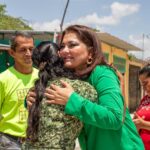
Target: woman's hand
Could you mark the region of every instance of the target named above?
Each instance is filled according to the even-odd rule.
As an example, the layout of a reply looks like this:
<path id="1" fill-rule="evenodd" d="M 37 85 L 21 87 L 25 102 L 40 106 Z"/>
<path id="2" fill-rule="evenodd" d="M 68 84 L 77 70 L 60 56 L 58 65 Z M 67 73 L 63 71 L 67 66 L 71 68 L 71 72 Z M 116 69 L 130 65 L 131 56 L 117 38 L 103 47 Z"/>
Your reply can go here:
<path id="1" fill-rule="evenodd" d="M 35 101 L 36 95 L 34 91 L 34 89 L 30 89 L 28 93 L 27 94 L 26 100 L 27 104 L 27 108 L 30 109 L 30 108 Z"/>
<path id="2" fill-rule="evenodd" d="M 145 121 L 144 122 L 145 117 L 143 117 L 145 116 L 141 117 L 135 112 L 133 117 L 133 121 L 135 124 L 138 131 L 143 128 L 144 123 Z"/>
<path id="3" fill-rule="evenodd" d="M 47 97 L 47 103 L 51 104 L 55 104 L 66 105 L 67 102 L 70 96 L 74 91 L 72 87 L 67 83 L 63 81 L 61 81 L 61 82 L 63 86 L 63 88 L 60 87 L 53 84 L 51 84 L 50 88 L 46 88 L 45 96 Z"/>
<path id="4" fill-rule="evenodd" d="M 150 131 L 150 121 L 146 121 L 145 118 L 145 116 L 141 117 L 137 115 L 139 114 L 135 113 L 134 114 L 133 121 L 135 124 L 138 130 L 141 129 L 145 129 Z"/>

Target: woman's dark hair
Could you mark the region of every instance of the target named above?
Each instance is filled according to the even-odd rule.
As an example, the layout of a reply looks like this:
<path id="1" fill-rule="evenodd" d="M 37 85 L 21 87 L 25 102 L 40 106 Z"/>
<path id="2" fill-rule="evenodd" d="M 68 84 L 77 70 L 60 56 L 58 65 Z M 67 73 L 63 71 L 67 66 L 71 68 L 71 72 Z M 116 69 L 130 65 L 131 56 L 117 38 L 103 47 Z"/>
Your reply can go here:
<path id="1" fill-rule="evenodd" d="M 40 114 L 40 110 L 39 105 L 43 98 L 45 89 L 47 87 L 48 81 L 56 78 L 58 77 L 77 78 L 74 76 L 74 72 L 70 71 L 71 70 L 64 69 L 63 64 L 63 60 L 60 58 L 59 57 L 57 53 L 59 49 L 59 48 L 55 43 L 48 41 L 44 41 L 40 43 L 33 51 L 32 57 L 33 63 L 39 70 L 39 75 L 38 73 L 39 79 L 36 80 L 34 90 L 36 94 L 36 98 L 35 103 L 34 103 L 29 111 L 28 123 L 27 132 L 27 139 L 31 140 L 33 142 L 37 140 L 38 139 L 37 136 L 38 131 Z"/>
<path id="2" fill-rule="evenodd" d="M 146 65 L 139 71 L 139 75 L 141 75 L 145 74 L 147 76 L 145 77 L 150 77 L 150 63 Z"/>
<path id="3" fill-rule="evenodd" d="M 92 64 L 88 66 L 85 70 L 78 72 L 78 75 L 81 76 L 89 74 L 93 69 L 97 65 L 104 64 L 102 65 L 107 65 L 106 60 L 105 62 L 104 56 L 101 49 L 101 42 L 94 31 L 94 30 L 88 27 L 81 25 L 72 25 L 68 27 L 63 31 L 62 36 L 60 43 L 61 46 L 63 39 L 65 35 L 66 34 L 70 32 L 72 32 L 76 34 L 79 39 L 80 40 L 87 46 L 92 54 L 92 58 L 93 58 Z"/>

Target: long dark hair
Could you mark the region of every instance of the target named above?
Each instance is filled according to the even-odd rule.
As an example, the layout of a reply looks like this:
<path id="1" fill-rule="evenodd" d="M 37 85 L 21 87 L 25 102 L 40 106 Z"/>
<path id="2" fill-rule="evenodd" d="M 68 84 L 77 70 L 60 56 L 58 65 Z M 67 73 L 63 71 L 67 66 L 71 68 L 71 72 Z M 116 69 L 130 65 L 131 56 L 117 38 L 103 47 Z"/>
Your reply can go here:
<path id="1" fill-rule="evenodd" d="M 104 57 L 103 53 L 101 49 L 101 42 L 99 38 L 97 36 L 93 29 L 90 28 L 86 26 L 80 25 L 72 25 L 68 27 L 63 31 L 60 43 L 61 46 L 64 37 L 67 33 L 72 32 L 76 34 L 80 41 L 81 40 L 89 49 L 90 47 L 90 53 L 91 51 L 93 60 L 91 65 L 90 65 L 85 69 L 79 72 L 78 73 L 79 76 L 83 76 L 88 74 L 94 69 L 96 65 L 100 65 L 100 64 L 104 65 L 108 65 L 107 64 Z"/>
<path id="2" fill-rule="evenodd" d="M 65 77 L 72 78 L 76 78 L 73 72 L 63 67 L 63 60 L 60 58 L 59 57 L 57 53 L 59 49 L 59 48 L 55 43 L 48 41 L 44 41 L 40 43 L 33 51 L 32 57 L 33 63 L 39 70 L 39 75 L 38 73 L 39 78 L 40 79 L 36 80 L 34 90 L 36 94 L 35 104 L 34 102 L 29 112 L 28 122 L 27 133 L 27 139 L 28 139 L 33 142 L 37 140 L 38 139 L 37 136 L 39 124 L 40 113 L 40 109 L 39 105 L 43 98 L 45 89 L 47 87 L 48 81 L 54 79 L 58 77 Z"/>

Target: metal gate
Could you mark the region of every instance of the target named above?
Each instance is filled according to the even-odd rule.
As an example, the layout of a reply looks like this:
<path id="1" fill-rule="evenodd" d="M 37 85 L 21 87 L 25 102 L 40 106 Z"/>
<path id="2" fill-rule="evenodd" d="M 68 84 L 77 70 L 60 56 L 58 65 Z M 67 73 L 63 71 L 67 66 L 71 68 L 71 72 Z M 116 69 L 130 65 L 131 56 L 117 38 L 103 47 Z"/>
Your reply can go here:
<path id="1" fill-rule="evenodd" d="M 132 65 L 129 65 L 129 106 L 130 112 L 134 112 L 139 104 L 139 103 L 141 99 L 141 87 L 139 82 L 138 73 L 140 69 L 140 67 Z"/>

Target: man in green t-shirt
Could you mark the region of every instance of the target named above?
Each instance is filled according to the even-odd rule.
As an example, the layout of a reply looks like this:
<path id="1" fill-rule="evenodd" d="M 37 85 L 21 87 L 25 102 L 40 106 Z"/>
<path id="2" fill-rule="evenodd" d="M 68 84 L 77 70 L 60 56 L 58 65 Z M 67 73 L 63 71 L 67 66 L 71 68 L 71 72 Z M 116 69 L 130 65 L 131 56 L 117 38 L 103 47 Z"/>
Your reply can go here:
<path id="1" fill-rule="evenodd" d="M 34 84 L 35 79 L 37 79 L 38 74 L 38 70 L 32 67 L 32 50 L 34 46 L 34 41 L 32 37 L 29 33 L 23 32 L 16 32 L 16 34 L 12 37 L 11 41 L 11 45 L 10 54 L 14 59 L 15 62 L 13 66 L 7 69 L 7 70 L 0 74 L 0 149 L 16 149 L 14 150 L 20 149 L 21 144 L 25 136 L 26 130 L 27 115 L 27 111 L 24 107 L 24 101 L 23 101 L 27 93 L 29 88 L 31 88 Z"/>

